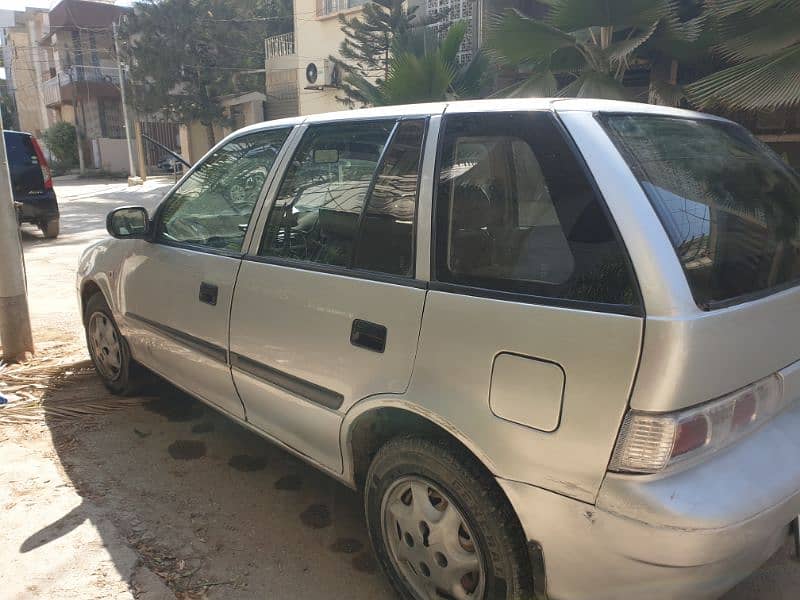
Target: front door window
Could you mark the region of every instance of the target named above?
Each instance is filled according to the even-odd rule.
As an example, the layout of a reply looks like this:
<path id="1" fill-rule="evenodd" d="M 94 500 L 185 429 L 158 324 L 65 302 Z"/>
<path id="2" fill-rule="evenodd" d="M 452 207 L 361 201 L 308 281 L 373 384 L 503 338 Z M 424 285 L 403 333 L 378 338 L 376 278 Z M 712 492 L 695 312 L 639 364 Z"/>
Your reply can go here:
<path id="1" fill-rule="evenodd" d="M 271 169 L 279 152 L 289 133 L 290 127 L 257 132 L 235 138 L 217 150 L 189 175 L 167 200 L 161 211 L 157 228 L 157 239 L 162 242 L 182 244 L 202 248 L 236 252 L 240 251 L 249 220 Z"/>

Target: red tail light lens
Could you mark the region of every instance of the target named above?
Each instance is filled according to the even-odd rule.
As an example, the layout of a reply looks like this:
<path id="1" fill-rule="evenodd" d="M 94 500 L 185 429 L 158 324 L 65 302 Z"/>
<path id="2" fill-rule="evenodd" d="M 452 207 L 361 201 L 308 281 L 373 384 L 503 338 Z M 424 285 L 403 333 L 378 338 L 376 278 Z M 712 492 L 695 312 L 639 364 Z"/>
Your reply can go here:
<path id="1" fill-rule="evenodd" d="M 31 136 L 32 143 L 42 174 L 45 189 L 52 189 L 53 187 L 51 173 L 49 166 L 37 139 L 35 137 Z"/>
<path id="2" fill-rule="evenodd" d="M 704 414 L 699 414 L 689 419 L 681 422 L 678 425 L 671 456 L 674 457 L 682 455 L 697 449 L 706 444 L 709 432 L 709 423 Z"/>
<path id="3" fill-rule="evenodd" d="M 679 411 L 668 413 L 649 413 L 630 410 L 623 421 L 609 468 L 614 471 L 641 473 L 654 473 L 662 470 L 676 462 L 705 455 L 728 446 L 755 429 L 781 411 L 786 405 L 780 376 L 775 374 L 721 398 Z"/>

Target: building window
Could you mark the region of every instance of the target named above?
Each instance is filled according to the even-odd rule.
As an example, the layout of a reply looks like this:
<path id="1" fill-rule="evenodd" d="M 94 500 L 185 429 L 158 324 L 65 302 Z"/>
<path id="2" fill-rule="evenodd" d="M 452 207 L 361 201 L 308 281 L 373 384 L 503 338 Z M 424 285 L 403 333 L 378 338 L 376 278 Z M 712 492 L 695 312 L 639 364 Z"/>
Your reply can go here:
<path id="1" fill-rule="evenodd" d="M 433 29 L 438 39 L 444 39 L 451 25 L 459 21 L 465 21 L 468 26 L 457 56 L 458 63 L 465 64 L 472 59 L 474 46 L 473 37 L 475 6 L 475 2 L 468 0 L 426 0 L 426 14 L 431 17 L 441 17 L 429 26 Z"/>
<path id="2" fill-rule="evenodd" d="M 317 15 L 322 16 L 331 15 L 336 13 L 363 5 L 366 0 L 317 0 Z"/>
<path id="3" fill-rule="evenodd" d="M 113 138 L 119 139 L 124 137 L 124 131 L 121 112 L 121 106 L 119 102 L 115 100 L 101 99 L 98 102 L 99 117 L 101 133 L 102 137 Z"/>

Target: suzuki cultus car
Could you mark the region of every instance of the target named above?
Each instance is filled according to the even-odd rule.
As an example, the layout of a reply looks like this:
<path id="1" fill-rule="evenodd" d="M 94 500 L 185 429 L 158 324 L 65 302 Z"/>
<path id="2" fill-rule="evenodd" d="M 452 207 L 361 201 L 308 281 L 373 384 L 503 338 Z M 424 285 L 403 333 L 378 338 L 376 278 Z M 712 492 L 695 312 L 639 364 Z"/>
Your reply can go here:
<path id="1" fill-rule="evenodd" d="M 612 101 L 527 99 L 375 108 L 268 122 L 241 129 L 218 144 L 174 186 L 151 216 L 144 208 L 122 207 L 108 215 L 109 238 L 87 249 L 79 265 L 78 286 L 90 353 L 100 377 L 113 392 L 130 393 L 144 367 L 363 493 L 368 532 L 377 556 L 400 597 L 419 599 L 635 599 L 716 598 L 755 570 L 786 541 L 800 512 L 800 186 L 797 174 L 740 126 L 720 118 L 676 109 Z"/>

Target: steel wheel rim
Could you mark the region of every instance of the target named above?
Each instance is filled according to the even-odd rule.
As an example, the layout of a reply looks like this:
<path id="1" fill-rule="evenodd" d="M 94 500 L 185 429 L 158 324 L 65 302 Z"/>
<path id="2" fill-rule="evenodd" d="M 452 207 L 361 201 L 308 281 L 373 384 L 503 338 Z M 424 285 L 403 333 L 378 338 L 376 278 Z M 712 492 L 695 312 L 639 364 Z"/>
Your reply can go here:
<path id="1" fill-rule="evenodd" d="M 485 563 L 473 533 L 465 517 L 448 495 L 442 492 L 440 487 L 430 481 L 418 476 L 406 476 L 394 482 L 384 495 L 381 505 L 382 532 L 393 566 L 405 579 L 419 600 L 475 600 L 483 598 L 486 575 Z"/>
<path id="2" fill-rule="evenodd" d="M 91 353 L 98 370 L 104 378 L 114 381 L 120 377 L 122 365 L 122 348 L 118 333 L 110 317 L 102 312 L 95 312 L 90 317 L 87 329 Z"/>

